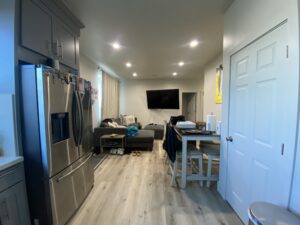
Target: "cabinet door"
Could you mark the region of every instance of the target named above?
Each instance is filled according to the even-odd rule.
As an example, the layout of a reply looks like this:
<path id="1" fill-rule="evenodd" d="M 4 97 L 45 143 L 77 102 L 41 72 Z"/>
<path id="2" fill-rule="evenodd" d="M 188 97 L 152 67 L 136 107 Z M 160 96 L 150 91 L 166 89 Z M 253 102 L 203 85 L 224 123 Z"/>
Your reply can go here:
<path id="1" fill-rule="evenodd" d="M 23 0 L 21 4 L 22 4 L 21 29 L 21 45 L 41 54 L 48 57 L 51 57 L 52 35 L 52 19 L 50 14 L 45 10 L 41 8 L 35 3 L 31 0 Z"/>
<path id="2" fill-rule="evenodd" d="M 1 225 L 17 225 L 21 224 L 19 213 L 20 214 L 19 210 L 18 212 L 17 201 L 17 197 L 13 187 L 1 193 L 0 194 L 0 217 Z"/>
<path id="3" fill-rule="evenodd" d="M 56 45 L 56 49 L 53 51 L 56 52 L 57 57 L 61 63 L 71 67 L 73 68 L 77 68 L 76 51 L 76 42 L 77 40 L 76 35 L 74 35 L 72 31 L 64 24 L 57 19 L 56 19 L 53 24 L 53 37 L 54 43 L 58 43 Z"/>
<path id="4" fill-rule="evenodd" d="M 27 204 L 26 199 L 24 184 L 23 183 L 19 183 L 3 192 L 0 193 L 0 224 L 3 225 L 28 225 L 30 224 Z"/>

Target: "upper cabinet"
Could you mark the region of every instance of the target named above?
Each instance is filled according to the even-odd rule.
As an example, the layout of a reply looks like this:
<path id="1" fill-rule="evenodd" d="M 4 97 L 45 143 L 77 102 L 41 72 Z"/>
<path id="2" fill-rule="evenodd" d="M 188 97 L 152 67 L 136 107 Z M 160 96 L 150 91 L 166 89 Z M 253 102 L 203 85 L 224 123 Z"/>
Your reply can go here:
<path id="1" fill-rule="evenodd" d="M 78 44 L 80 29 L 84 27 L 65 6 L 64 4 L 59 1 L 33 0 L 21 0 L 21 45 L 26 48 L 38 53 L 48 58 L 57 59 L 63 64 L 74 69 L 78 69 L 79 65 L 78 54 L 79 56 L 79 44 Z"/>
<path id="2" fill-rule="evenodd" d="M 76 67 L 78 63 L 77 64 L 76 55 L 76 40 L 77 38 L 75 34 L 64 24 L 58 20 L 54 20 L 53 27 L 53 39 L 54 43 L 53 45 L 55 54 L 57 58 L 62 63 L 68 66 L 72 67 Z"/>
<path id="3" fill-rule="evenodd" d="M 52 52 L 52 19 L 51 14 L 46 11 L 30 0 L 22 0 L 22 7 L 21 30 L 21 45 L 43 55 L 49 57 L 53 57 Z"/>

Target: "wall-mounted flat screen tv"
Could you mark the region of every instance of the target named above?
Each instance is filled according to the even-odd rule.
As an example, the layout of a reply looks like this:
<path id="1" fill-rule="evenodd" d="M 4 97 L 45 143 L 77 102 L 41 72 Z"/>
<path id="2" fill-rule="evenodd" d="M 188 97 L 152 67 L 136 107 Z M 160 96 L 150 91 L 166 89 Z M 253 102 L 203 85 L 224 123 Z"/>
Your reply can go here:
<path id="1" fill-rule="evenodd" d="M 147 97 L 147 104 L 149 109 L 179 109 L 179 89 L 167 89 L 163 90 L 148 90 L 146 91 Z"/>

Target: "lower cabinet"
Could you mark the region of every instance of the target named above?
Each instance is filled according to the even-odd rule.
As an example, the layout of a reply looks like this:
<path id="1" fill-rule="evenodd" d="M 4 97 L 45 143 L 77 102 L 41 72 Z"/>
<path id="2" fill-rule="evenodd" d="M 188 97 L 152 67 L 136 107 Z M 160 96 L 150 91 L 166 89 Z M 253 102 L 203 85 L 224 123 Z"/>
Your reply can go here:
<path id="1" fill-rule="evenodd" d="M 19 168 L 14 168 L 11 170 L 9 169 L 3 172 L 5 173 L 0 174 L 0 186 L 3 187 L 6 185 L 9 187 L 0 192 L 0 225 L 30 225 L 30 221 L 28 209 L 26 193 L 25 184 L 24 180 L 20 180 L 19 179 L 17 183 L 13 183 L 19 178 L 23 176 L 22 166 Z"/>

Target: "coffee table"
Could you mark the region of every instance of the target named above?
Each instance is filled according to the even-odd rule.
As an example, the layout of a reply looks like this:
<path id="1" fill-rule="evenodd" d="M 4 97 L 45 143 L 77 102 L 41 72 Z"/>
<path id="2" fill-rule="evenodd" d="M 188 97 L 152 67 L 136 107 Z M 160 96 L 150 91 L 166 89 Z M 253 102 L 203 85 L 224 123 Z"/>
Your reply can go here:
<path id="1" fill-rule="evenodd" d="M 122 134 L 110 134 L 108 135 L 104 135 L 100 137 L 100 140 L 101 154 L 104 150 L 104 148 L 121 148 L 125 149 L 126 139 L 126 135 Z"/>

